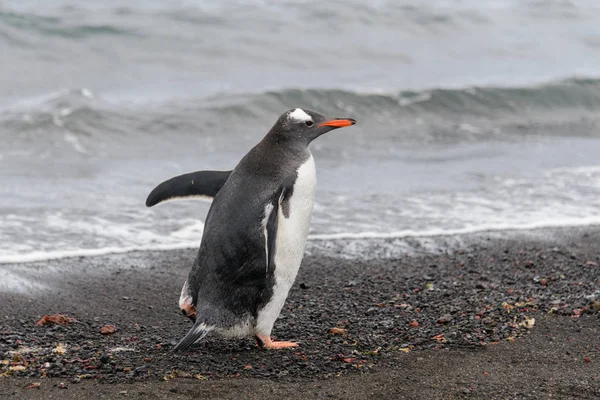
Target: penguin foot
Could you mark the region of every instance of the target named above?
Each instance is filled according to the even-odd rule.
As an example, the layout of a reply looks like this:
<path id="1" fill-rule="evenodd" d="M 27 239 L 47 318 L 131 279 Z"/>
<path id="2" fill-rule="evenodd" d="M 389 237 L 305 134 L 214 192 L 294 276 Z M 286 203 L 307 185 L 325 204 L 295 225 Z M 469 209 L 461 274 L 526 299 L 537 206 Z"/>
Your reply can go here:
<path id="1" fill-rule="evenodd" d="M 273 341 L 270 336 L 264 335 L 256 335 L 256 340 L 259 347 L 267 349 L 277 349 L 297 347 L 299 345 L 295 342 L 283 341 Z"/>
<path id="2" fill-rule="evenodd" d="M 189 318 L 194 322 L 195 322 L 196 318 L 196 308 L 193 306 L 189 304 L 183 304 L 180 309 L 183 315 Z"/>

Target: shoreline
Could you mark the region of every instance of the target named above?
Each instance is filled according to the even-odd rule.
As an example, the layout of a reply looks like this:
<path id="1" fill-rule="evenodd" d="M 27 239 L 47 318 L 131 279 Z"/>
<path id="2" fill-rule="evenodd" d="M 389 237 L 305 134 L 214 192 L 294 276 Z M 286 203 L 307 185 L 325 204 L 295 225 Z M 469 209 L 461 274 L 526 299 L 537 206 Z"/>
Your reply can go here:
<path id="1" fill-rule="evenodd" d="M 375 248 L 362 259 L 326 256 L 313 249 L 306 257 L 273 334 L 282 340 L 297 340 L 301 347 L 291 351 L 269 352 L 258 350 L 251 339 L 233 340 L 212 336 L 184 355 L 170 355 L 167 350 L 190 328 L 190 322 L 179 314 L 177 307 L 179 291 L 197 249 L 131 253 L 54 260 L 23 264 L 0 264 L 0 273 L 15 280 L 11 291 L 0 285 L 0 360 L 9 360 L 0 364 L 0 395 L 41 396 L 48 391 L 61 390 L 61 395 L 85 396 L 84 388 L 104 391 L 111 399 L 124 390 L 178 393 L 211 394 L 213 385 L 224 398 L 233 398 L 248 385 L 263 394 L 260 398 L 277 398 L 288 389 L 309 386 L 321 394 L 330 391 L 334 398 L 349 398 L 354 392 L 400 394 L 413 398 L 445 397 L 510 398 L 493 396 L 503 379 L 510 385 L 502 390 L 528 390 L 538 383 L 520 379 L 513 373 L 544 375 L 545 382 L 553 381 L 557 394 L 576 389 L 579 398 L 595 398 L 600 392 L 600 227 L 579 227 L 526 232 L 510 237 L 493 234 L 476 234 L 413 242 L 415 251 L 395 257 Z M 483 361 L 493 364 L 488 377 L 474 386 L 456 375 L 461 371 L 470 376 Z M 64 314 L 78 321 L 64 326 L 35 326 L 43 315 Z M 114 335 L 100 335 L 99 330 L 108 323 L 118 327 Z M 438 387 L 425 387 L 419 382 L 433 380 Z M 526 354 L 530 356 L 515 367 L 514 361 Z M 41 383 L 40 389 L 26 389 L 32 383 Z M 569 348 L 570 356 L 552 348 Z M 385 381 L 385 390 L 373 384 Z M 72 390 L 59 389 L 61 381 Z M 539 398 L 547 398 L 548 392 L 538 393 Z"/>
<path id="2" fill-rule="evenodd" d="M 561 240 L 565 233 L 569 236 L 584 234 L 589 231 L 600 229 L 600 221 L 593 220 L 588 223 L 575 223 L 571 224 L 567 221 L 556 224 L 535 224 L 520 226 L 495 226 L 449 230 L 413 231 L 404 231 L 385 233 L 365 232 L 361 233 L 319 234 L 309 235 L 305 254 L 316 252 L 329 257 L 353 258 L 357 259 L 366 258 L 364 253 L 357 254 L 356 248 L 351 256 L 342 253 L 348 249 L 348 243 L 358 244 L 362 250 L 368 253 L 370 248 L 393 246 L 400 248 L 400 252 L 389 252 L 384 256 L 389 257 L 403 256 L 407 252 L 412 255 L 419 253 L 424 254 L 440 250 L 450 251 L 454 248 L 491 239 L 528 239 L 543 240 L 548 239 Z M 10 256 L 0 259 L 0 266 L 17 264 L 22 265 L 57 261 L 64 260 L 141 253 L 197 250 L 200 243 L 200 237 L 198 243 L 180 244 L 158 244 L 130 247 L 111 247 L 92 249 L 66 250 L 53 253 L 34 253 L 29 256 Z M 435 245 L 424 249 L 422 248 L 432 243 Z M 369 257 L 381 257 L 379 253 Z"/>

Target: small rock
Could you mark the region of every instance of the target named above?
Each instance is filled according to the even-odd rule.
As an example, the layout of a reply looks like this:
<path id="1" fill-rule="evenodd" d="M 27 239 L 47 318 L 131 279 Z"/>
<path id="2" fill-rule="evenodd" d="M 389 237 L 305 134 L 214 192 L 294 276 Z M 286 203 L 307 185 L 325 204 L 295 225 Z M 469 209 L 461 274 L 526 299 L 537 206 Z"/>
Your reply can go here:
<path id="1" fill-rule="evenodd" d="M 105 325 L 100 329 L 100 333 L 103 335 L 110 335 L 115 333 L 117 329 L 115 325 Z"/>
<path id="2" fill-rule="evenodd" d="M 50 325 L 56 324 L 57 325 L 71 324 L 74 320 L 68 316 L 57 314 L 54 315 L 47 315 L 43 316 L 36 324 L 39 326 Z"/>
<path id="3" fill-rule="evenodd" d="M 148 369 L 146 366 L 140 366 L 142 367 L 138 367 L 133 370 L 134 374 L 137 375 L 143 374 L 147 373 Z"/>
<path id="4" fill-rule="evenodd" d="M 303 283 L 301 283 L 300 286 L 301 289 L 309 289 L 309 286 L 307 284 Z"/>
<path id="5" fill-rule="evenodd" d="M 347 329 L 340 328 L 338 327 L 333 327 L 335 328 L 331 328 L 329 332 L 330 334 L 343 335 L 347 334 Z"/>
<path id="6" fill-rule="evenodd" d="M 373 308 L 369 308 L 366 312 L 367 315 L 371 315 L 375 313 L 380 309 L 376 307 L 371 307 Z"/>
<path id="7" fill-rule="evenodd" d="M 439 318 L 437 322 L 441 324 L 445 324 L 451 322 L 453 318 L 450 314 L 444 314 Z"/>
<path id="8" fill-rule="evenodd" d="M 380 324 L 383 328 L 390 329 L 394 327 L 394 321 L 390 319 L 386 319 L 381 321 Z"/>

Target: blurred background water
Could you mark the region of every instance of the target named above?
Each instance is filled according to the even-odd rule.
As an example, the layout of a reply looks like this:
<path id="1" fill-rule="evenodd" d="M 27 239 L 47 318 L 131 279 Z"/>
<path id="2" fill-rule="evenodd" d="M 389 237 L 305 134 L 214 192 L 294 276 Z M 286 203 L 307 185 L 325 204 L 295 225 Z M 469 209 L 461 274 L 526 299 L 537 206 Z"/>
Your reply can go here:
<path id="1" fill-rule="evenodd" d="M 200 169 L 230 169 L 267 132 L 278 116 L 289 108 L 306 107 L 329 115 L 356 117 L 358 125 L 326 135 L 312 144 L 318 171 L 318 190 L 310 237 L 323 241 L 339 238 L 395 237 L 547 226 L 600 224 L 600 3 L 594 0 L 383 0 L 368 2 L 355 0 L 195 1 L 0 0 L 0 263 L 153 248 L 197 247 L 208 204 L 196 201 L 169 202 L 148 210 L 143 203 L 150 190 L 166 178 Z"/>

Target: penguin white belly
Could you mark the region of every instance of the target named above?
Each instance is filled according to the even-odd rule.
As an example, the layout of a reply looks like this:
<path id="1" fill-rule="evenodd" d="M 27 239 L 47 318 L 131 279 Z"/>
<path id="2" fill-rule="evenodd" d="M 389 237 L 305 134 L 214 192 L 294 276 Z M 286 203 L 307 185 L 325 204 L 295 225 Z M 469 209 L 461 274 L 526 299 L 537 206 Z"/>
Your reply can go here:
<path id="1" fill-rule="evenodd" d="M 297 169 L 297 178 L 294 184 L 292 194 L 289 200 L 289 214 L 286 219 L 282 207 L 279 207 L 278 222 L 275 252 L 275 269 L 274 273 L 275 283 L 271 300 L 258 313 L 256 324 L 256 333 L 270 335 L 273 326 L 282 308 L 296 277 L 303 257 L 311 220 L 316 186 L 316 170 L 314 160 L 311 153 L 309 159 Z"/>

